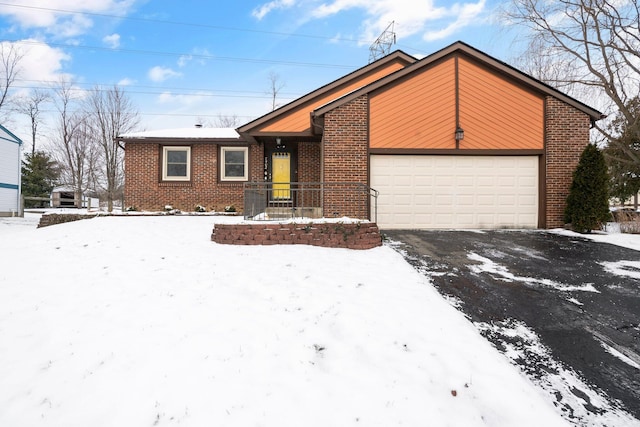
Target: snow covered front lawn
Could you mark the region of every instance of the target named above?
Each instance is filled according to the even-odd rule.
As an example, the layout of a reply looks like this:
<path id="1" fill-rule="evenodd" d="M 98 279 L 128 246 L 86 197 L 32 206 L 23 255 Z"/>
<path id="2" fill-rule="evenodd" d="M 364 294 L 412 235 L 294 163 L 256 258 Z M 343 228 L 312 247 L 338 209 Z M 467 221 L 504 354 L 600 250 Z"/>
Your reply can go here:
<path id="1" fill-rule="evenodd" d="M 544 426 L 567 425 L 539 391 L 476 331 L 475 327 L 438 294 L 426 277 L 415 271 L 397 252 L 387 246 L 363 251 L 302 246 L 243 246 L 217 245 L 209 240 L 214 221 L 239 221 L 235 218 L 202 216 L 172 216 L 164 217 L 104 217 L 36 229 L 33 218 L 0 220 L 0 426 L 324 426 Z"/>

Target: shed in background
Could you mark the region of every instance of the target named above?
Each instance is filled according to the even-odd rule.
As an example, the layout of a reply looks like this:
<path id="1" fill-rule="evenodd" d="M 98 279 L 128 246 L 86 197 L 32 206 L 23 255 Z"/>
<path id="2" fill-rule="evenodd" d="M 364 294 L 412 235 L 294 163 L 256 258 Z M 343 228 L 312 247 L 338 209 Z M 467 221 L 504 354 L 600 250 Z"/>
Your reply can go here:
<path id="1" fill-rule="evenodd" d="M 95 209 L 99 208 L 99 199 L 82 193 L 77 200 L 75 196 L 75 192 L 74 188 L 61 186 L 53 189 L 51 195 L 50 204 L 52 208 L 85 208 L 90 209 L 95 208 Z"/>

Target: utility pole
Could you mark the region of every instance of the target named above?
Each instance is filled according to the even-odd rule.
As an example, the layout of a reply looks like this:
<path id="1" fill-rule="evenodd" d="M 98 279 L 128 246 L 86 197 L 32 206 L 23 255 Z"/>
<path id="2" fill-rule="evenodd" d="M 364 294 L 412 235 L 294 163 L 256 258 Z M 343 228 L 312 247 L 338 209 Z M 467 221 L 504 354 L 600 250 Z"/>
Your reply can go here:
<path id="1" fill-rule="evenodd" d="M 380 58 L 389 54 L 391 49 L 391 46 L 396 43 L 396 35 L 394 31 L 395 21 L 392 21 L 388 26 L 376 40 L 372 44 L 369 49 L 369 63 L 373 62 Z"/>

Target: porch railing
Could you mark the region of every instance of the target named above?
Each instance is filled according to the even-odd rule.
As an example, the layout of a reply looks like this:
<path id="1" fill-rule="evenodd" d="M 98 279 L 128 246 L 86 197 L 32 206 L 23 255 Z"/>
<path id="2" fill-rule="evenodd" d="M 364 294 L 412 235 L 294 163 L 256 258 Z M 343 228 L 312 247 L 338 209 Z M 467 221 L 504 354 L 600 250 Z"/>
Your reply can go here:
<path id="1" fill-rule="evenodd" d="M 284 183 L 262 182 L 249 182 L 244 184 L 244 215 L 246 219 L 259 220 L 278 220 L 294 218 L 326 218 L 347 217 L 363 219 L 368 219 L 375 222 L 377 218 L 377 191 L 361 183 L 353 182 L 292 182 Z"/>

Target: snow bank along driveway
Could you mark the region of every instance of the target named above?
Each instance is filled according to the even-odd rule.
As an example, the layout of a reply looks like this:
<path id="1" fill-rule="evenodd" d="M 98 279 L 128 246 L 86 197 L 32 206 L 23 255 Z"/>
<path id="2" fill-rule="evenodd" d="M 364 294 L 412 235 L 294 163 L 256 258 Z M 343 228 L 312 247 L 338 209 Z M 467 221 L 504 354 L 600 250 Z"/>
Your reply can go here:
<path id="1" fill-rule="evenodd" d="M 252 247 L 217 245 L 209 240 L 213 221 L 235 221 L 227 218 L 175 216 L 171 217 L 99 218 L 38 229 L 28 220 L 0 220 L 0 407 L 0 426 L 255 426 L 536 426 L 558 426 L 567 424 L 540 391 L 480 336 L 472 324 L 439 296 L 427 278 L 417 272 L 388 246 L 364 251 L 297 246 Z"/>
<path id="2" fill-rule="evenodd" d="M 614 245 L 594 242 L 573 233 L 550 233 L 539 231 L 488 231 L 484 232 L 456 231 L 382 231 L 398 243 L 394 245 L 462 311 L 467 314 L 485 336 L 537 384 L 547 391 L 549 398 L 567 418 L 578 425 L 599 426 L 638 426 L 640 414 L 640 280 L 640 252 Z M 621 245 L 631 243 L 628 235 L 608 235 L 595 238 Z M 640 236 L 635 236 L 633 248 L 640 247 Z"/>

